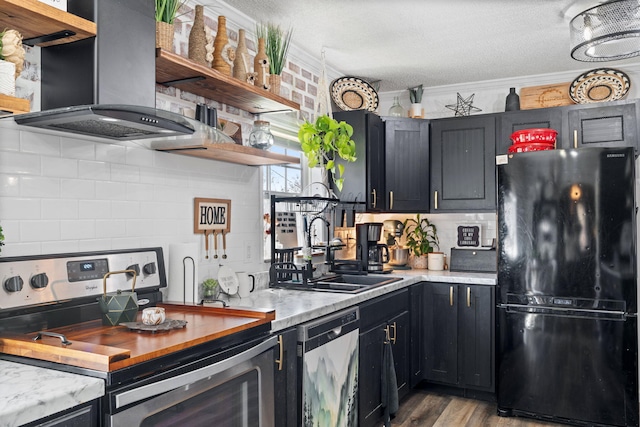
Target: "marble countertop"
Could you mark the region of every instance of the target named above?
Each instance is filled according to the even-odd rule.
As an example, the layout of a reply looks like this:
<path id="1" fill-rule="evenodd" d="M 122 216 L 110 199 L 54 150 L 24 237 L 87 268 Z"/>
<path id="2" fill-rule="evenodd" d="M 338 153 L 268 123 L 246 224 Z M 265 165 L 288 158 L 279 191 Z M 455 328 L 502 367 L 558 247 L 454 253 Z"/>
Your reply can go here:
<path id="1" fill-rule="evenodd" d="M 105 394 L 105 383 L 102 379 L 37 367 L 8 361 L 0 360 L 0 427 L 10 427 L 22 425 L 60 412 L 101 397 Z"/>
<path id="2" fill-rule="evenodd" d="M 339 310 L 408 286 L 422 281 L 484 285 L 495 285 L 497 280 L 496 274 L 441 271 L 416 271 L 408 270 L 406 271 L 394 271 L 390 276 L 402 277 L 403 280 L 355 294 L 336 293 L 317 291 L 300 291 L 270 288 L 256 290 L 245 298 L 234 296 L 228 299 L 229 305 L 234 307 L 263 308 L 275 309 L 276 317 L 272 324 L 272 331 L 277 332 Z"/>

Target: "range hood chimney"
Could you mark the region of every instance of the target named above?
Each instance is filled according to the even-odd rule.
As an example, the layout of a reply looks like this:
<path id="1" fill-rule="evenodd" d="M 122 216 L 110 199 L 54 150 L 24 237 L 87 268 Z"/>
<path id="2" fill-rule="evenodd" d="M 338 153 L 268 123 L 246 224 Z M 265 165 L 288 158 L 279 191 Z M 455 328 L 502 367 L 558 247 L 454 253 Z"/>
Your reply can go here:
<path id="1" fill-rule="evenodd" d="M 97 26 L 97 37 L 71 43 L 42 48 L 41 111 L 13 116 L 17 124 L 61 132 L 66 132 L 116 140 L 159 139 L 169 136 L 191 135 L 201 139 L 203 131 L 212 142 L 234 142 L 230 138 L 215 129 L 183 116 L 179 114 L 155 109 L 155 3 L 150 0 L 67 0 L 67 8 L 69 12 L 95 22 Z"/>

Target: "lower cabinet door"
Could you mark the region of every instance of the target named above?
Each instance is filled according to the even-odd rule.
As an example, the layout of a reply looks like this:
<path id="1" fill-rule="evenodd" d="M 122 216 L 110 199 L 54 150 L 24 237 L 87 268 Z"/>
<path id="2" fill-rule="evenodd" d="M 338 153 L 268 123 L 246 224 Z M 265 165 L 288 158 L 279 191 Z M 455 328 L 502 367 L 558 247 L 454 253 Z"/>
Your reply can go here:
<path id="1" fill-rule="evenodd" d="M 408 310 L 390 319 L 387 326 L 390 331 L 390 335 L 398 389 L 398 396 L 400 400 L 404 396 L 410 391 L 410 381 L 411 377 L 410 360 L 411 339 L 410 334 L 410 316 Z"/>
<path id="2" fill-rule="evenodd" d="M 459 333 L 460 341 L 460 363 L 462 374 L 461 383 L 466 387 L 482 389 L 489 391 L 494 391 L 494 351 L 493 346 L 494 326 L 494 298 L 493 287 L 477 285 L 460 285 L 460 329 Z"/>
<path id="3" fill-rule="evenodd" d="M 424 294 L 424 376 L 426 380 L 455 385 L 458 381 L 458 288 L 456 284 L 438 283 L 430 283 L 425 285 Z"/>
<path id="4" fill-rule="evenodd" d="M 386 322 L 376 325 L 360 334 L 359 347 L 359 361 L 358 392 L 359 400 L 358 404 L 359 416 L 359 427 L 378 425 L 378 421 L 382 415 L 381 398 L 381 385 L 382 365 L 383 347 L 386 333 L 385 332 Z"/>
<path id="5" fill-rule="evenodd" d="M 277 426 L 288 427 L 295 427 L 299 426 L 298 405 L 297 380 L 297 330 L 294 328 L 279 333 L 279 337 L 282 341 L 280 347 L 281 351 L 275 355 L 275 373 L 274 377 L 275 387 L 275 418 Z"/>

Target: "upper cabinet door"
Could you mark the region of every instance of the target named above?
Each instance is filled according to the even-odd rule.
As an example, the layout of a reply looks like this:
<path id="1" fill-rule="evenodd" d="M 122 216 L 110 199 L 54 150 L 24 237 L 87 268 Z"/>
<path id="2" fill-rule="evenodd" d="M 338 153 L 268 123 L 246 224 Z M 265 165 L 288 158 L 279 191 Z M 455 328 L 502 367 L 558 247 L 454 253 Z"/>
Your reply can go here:
<path id="1" fill-rule="evenodd" d="M 495 140 L 496 136 L 495 115 L 482 116 L 435 120 L 431 121 L 431 192 L 430 196 L 431 212 L 446 211 L 496 211 L 495 190 Z"/>
<path id="2" fill-rule="evenodd" d="M 429 208 L 429 121 L 417 119 L 397 119 L 385 118 L 385 176 L 387 212 L 428 212 Z"/>
<path id="3" fill-rule="evenodd" d="M 498 136 L 496 142 L 496 155 L 507 154 L 512 142 L 510 138 L 512 133 L 523 129 L 540 128 L 549 128 L 558 131 L 558 142 L 564 138 L 563 121 L 563 110 L 560 108 L 545 108 L 543 109 L 537 109 L 506 112 L 499 115 L 499 125 Z"/>
<path id="4" fill-rule="evenodd" d="M 569 133 L 568 138 L 562 141 L 562 148 L 574 148 L 590 146 L 605 147 L 611 147 L 632 146 L 638 149 L 638 140 L 637 101 L 621 101 L 599 106 L 595 104 L 570 107 L 568 113 L 568 121 Z"/>

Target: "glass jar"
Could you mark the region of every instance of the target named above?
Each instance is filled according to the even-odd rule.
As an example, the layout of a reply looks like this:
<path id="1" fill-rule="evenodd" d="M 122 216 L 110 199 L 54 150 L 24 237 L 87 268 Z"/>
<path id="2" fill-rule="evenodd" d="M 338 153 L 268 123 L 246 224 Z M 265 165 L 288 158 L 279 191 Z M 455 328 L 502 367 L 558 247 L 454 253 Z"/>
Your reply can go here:
<path id="1" fill-rule="evenodd" d="M 397 97 L 394 97 L 394 103 L 390 108 L 388 114 L 389 116 L 394 117 L 404 117 L 404 112 L 405 114 L 404 108 L 400 105 L 399 101 L 399 97 L 395 96 Z"/>
<path id="2" fill-rule="evenodd" d="M 267 121 L 259 121 L 254 121 L 252 130 L 249 137 L 249 142 L 250 146 L 261 149 L 266 150 L 270 148 L 274 143 L 274 138 L 270 130 L 270 123 Z"/>

